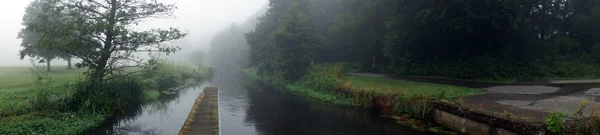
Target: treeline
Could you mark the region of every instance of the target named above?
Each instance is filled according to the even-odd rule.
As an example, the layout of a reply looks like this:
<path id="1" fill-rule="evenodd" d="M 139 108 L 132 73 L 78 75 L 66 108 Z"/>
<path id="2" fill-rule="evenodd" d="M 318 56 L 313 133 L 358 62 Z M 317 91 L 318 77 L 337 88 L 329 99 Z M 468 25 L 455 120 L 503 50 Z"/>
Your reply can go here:
<path id="1" fill-rule="evenodd" d="M 361 70 L 401 75 L 439 76 L 458 78 L 493 79 L 534 79 L 539 78 L 597 76 L 600 71 L 595 65 L 600 61 L 600 0 L 452 0 L 446 1 L 430 0 L 270 0 L 268 12 L 261 17 L 254 30 L 245 35 L 250 48 L 250 65 L 258 67 L 260 74 L 279 74 L 291 79 L 299 78 L 312 63 L 333 62 L 352 62 L 361 64 Z"/>
<path id="2" fill-rule="evenodd" d="M 258 22 L 257 18 L 265 13 L 267 9 L 266 5 L 258 11 L 246 21 L 244 23 L 240 24 L 233 23 L 215 35 L 211 40 L 209 46 L 208 56 L 211 64 L 221 71 L 238 71 L 248 66 L 249 56 L 249 47 L 246 43 L 246 39 L 244 33 L 250 32 L 254 29 L 257 22 Z"/>

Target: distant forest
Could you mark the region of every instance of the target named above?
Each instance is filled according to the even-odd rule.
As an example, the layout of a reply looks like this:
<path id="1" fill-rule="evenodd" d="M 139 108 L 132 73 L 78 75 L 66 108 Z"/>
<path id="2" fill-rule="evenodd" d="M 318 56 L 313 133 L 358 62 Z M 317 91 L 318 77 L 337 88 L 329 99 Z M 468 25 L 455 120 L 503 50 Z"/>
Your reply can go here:
<path id="1" fill-rule="evenodd" d="M 415 0 L 269 0 L 269 6 L 257 14 L 258 21 L 251 20 L 241 26 L 233 25 L 213 40 L 212 47 L 212 56 L 231 55 L 244 67 L 257 67 L 260 74 L 280 74 L 291 80 L 302 76 L 311 63 L 344 62 L 358 63 L 361 71 L 401 75 L 438 76 L 455 78 L 500 80 L 505 79 L 531 79 L 561 77 L 577 77 L 600 76 L 600 33 L 600 0 Z"/>

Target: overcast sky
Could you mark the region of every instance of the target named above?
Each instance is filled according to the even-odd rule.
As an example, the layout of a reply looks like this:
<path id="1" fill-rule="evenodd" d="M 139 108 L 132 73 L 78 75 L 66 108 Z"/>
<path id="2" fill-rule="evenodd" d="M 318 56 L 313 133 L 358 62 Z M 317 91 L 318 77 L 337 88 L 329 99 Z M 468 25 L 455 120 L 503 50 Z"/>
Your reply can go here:
<path id="1" fill-rule="evenodd" d="M 220 30 L 228 26 L 232 23 L 240 24 L 244 22 L 264 5 L 269 1 L 267 0 L 158 0 L 167 3 L 174 3 L 179 7 L 175 12 L 176 19 L 172 19 L 150 20 L 140 25 L 140 27 L 148 28 L 155 27 L 161 28 L 170 27 L 176 27 L 189 32 L 189 36 L 185 38 L 183 42 L 191 43 L 194 46 L 181 46 L 185 49 L 200 49 L 205 48 L 212 37 Z M 31 65 L 29 59 L 20 60 L 18 55 L 20 40 L 16 38 L 18 33 L 23 27 L 21 21 L 25 8 L 31 0 L 11 0 L 0 3 L 0 66 L 24 66 Z M 52 64 L 61 64 L 65 61 L 53 61 Z"/>

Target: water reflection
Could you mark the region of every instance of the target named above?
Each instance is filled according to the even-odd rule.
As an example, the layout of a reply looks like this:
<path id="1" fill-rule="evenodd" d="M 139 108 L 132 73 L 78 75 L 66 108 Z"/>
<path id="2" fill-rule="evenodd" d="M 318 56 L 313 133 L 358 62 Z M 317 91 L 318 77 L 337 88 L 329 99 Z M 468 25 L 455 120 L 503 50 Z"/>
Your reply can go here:
<path id="1" fill-rule="evenodd" d="M 334 134 L 357 135 L 367 134 L 371 135 L 402 134 L 422 134 L 409 128 L 403 127 L 366 110 L 362 109 L 337 107 L 306 99 L 283 92 L 248 78 L 241 72 L 223 72 L 217 73 L 210 83 L 203 83 L 199 85 L 183 89 L 176 94 L 162 96 L 158 101 L 144 104 L 139 104 L 117 113 L 116 117 L 111 117 L 100 127 L 85 134 L 136 135 L 173 135 L 178 133 L 197 97 L 205 86 L 216 86 L 220 88 L 219 95 L 220 131 L 222 135 L 329 135 Z"/>
<path id="2" fill-rule="evenodd" d="M 255 83 L 246 88 L 250 91 L 246 119 L 247 121 L 254 124 L 259 133 L 256 134 L 267 135 L 333 135 L 331 134 L 355 135 L 374 134 L 372 135 L 403 134 L 423 134 L 421 133 L 396 124 L 375 114 L 363 109 L 338 107 L 321 103 L 317 101 L 313 101 L 289 94 L 283 92 L 266 85 L 259 83 Z"/>
<path id="3" fill-rule="evenodd" d="M 86 133 L 84 134 L 103 135 L 169 135 L 178 133 L 190 110 L 193 105 L 196 98 L 207 84 L 208 83 L 200 83 L 202 84 L 193 85 L 183 89 L 177 93 L 172 95 L 162 95 L 157 101 L 143 104 L 132 105 L 123 110 L 117 111 L 115 113 L 116 115 L 106 120 L 100 127 Z"/>

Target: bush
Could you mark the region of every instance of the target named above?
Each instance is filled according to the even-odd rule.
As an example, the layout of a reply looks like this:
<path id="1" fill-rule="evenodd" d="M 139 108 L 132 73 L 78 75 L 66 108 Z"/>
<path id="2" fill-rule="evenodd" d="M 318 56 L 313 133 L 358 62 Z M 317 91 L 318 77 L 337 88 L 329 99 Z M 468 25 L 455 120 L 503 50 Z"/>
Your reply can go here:
<path id="1" fill-rule="evenodd" d="M 129 105 L 134 105 L 142 103 L 142 88 L 139 81 L 134 78 L 128 77 L 123 78 L 109 80 L 101 83 L 93 83 L 88 81 L 84 81 L 76 83 L 74 92 L 69 101 L 70 109 L 75 111 L 79 111 L 90 112 L 96 114 L 102 114 L 107 115 L 111 114 L 113 110 L 125 108 Z"/>
<path id="2" fill-rule="evenodd" d="M 1 118 L 2 122 L 0 122 L 0 134 L 5 135 L 26 135 L 33 134 L 56 135 L 63 135 L 80 134 L 92 127 L 102 123 L 105 118 L 101 115 L 97 115 L 81 113 L 67 113 L 48 110 L 41 112 L 35 112 L 23 115 L 11 117 Z"/>
<path id="3" fill-rule="evenodd" d="M 546 123 L 547 130 L 551 132 L 552 133 L 559 134 L 557 133 L 562 133 L 562 132 L 564 128 L 564 124 L 563 119 L 567 116 L 563 113 L 559 112 L 553 112 L 547 117 L 545 121 Z"/>
<path id="4" fill-rule="evenodd" d="M 211 75 L 213 71 L 209 68 L 205 68 L 197 67 L 197 68 L 186 65 L 169 62 L 165 60 L 158 60 L 156 64 L 150 67 L 146 68 L 141 71 L 141 78 L 143 84 L 149 84 L 147 85 L 142 85 L 144 90 L 154 90 L 161 91 L 169 89 L 167 88 L 175 87 L 182 84 L 185 80 L 192 79 L 199 81 L 205 78 L 205 76 Z"/>
<path id="5" fill-rule="evenodd" d="M 36 67 L 30 70 L 33 73 L 34 77 L 35 86 L 32 92 L 33 92 L 33 97 L 30 101 L 31 108 L 35 111 L 39 111 L 54 110 L 61 109 L 65 107 L 64 100 L 66 98 L 56 96 L 53 92 L 55 88 L 63 88 L 68 89 L 68 87 L 53 87 L 51 86 L 52 82 L 52 78 L 50 78 L 48 74 L 40 67 Z"/>
<path id="6" fill-rule="evenodd" d="M 155 90 L 145 90 L 143 93 L 143 101 L 147 102 L 148 101 L 153 101 L 157 100 L 160 95 L 160 92 L 159 92 Z"/>
<path id="7" fill-rule="evenodd" d="M 337 84 L 337 80 L 341 78 L 341 75 L 343 75 L 343 73 L 337 65 L 316 65 L 311 67 L 310 67 L 308 71 L 308 74 L 302 77 L 300 81 L 305 86 L 309 88 L 309 89 L 325 91 L 330 91 L 334 90 Z"/>
<path id="8" fill-rule="evenodd" d="M 580 56 L 569 56 L 534 59 L 501 58 L 497 58 L 485 56 L 478 57 L 450 60 L 421 60 L 402 64 L 404 65 L 396 65 L 392 64 L 389 68 L 393 70 L 395 75 L 437 76 L 464 79 L 500 80 L 524 80 L 543 79 L 563 77 L 591 77 L 600 75 L 596 67 L 597 65 L 593 62 L 585 59 Z"/>

